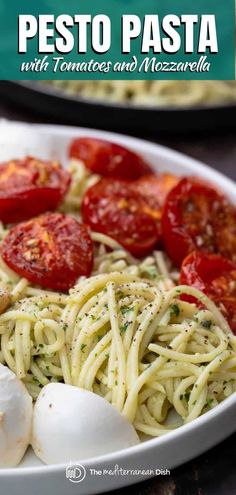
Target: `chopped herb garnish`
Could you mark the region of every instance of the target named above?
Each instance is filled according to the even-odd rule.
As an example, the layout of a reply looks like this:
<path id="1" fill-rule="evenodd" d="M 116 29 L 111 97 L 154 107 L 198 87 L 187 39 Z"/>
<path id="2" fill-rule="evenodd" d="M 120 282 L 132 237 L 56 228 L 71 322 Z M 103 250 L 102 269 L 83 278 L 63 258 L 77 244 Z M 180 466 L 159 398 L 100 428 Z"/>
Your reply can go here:
<path id="1" fill-rule="evenodd" d="M 180 310 L 178 305 L 177 304 L 173 304 L 169 307 L 171 308 L 170 316 L 173 316 L 178 317 L 180 313 Z"/>
<path id="2" fill-rule="evenodd" d="M 117 291 L 117 299 L 119 300 L 123 298 L 124 296 L 124 295 L 122 291 Z"/>
<path id="3" fill-rule="evenodd" d="M 130 323 L 131 322 L 126 321 L 128 322 L 123 323 L 125 324 L 121 326 L 120 329 L 120 333 L 125 333 Z"/>
<path id="4" fill-rule="evenodd" d="M 148 267 L 146 267 L 144 271 L 148 275 L 150 279 L 154 279 L 158 278 L 158 274 L 159 275 L 157 270 L 156 267 L 152 266 Z"/>
<path id="5" fill-rule="evenodd" d="M 81 352 L 84 352 L 85 347 L 86 349 L 86 344 L 82 343 L 80 347 Z"/>
<path id="6" fill-rule="evenodd" d="M 212 398 L 208 398 L 206 401 L 207 406 L 210 407 L 211 407 L 211 406 L 214 401 L 214 399 Z"/>
<path id="7" fill-rule="evenodd" d="M 131 306 L 121 306 L 120 310 L 122 315 L 123 315 L 133 310 L 133 307 Z"/>

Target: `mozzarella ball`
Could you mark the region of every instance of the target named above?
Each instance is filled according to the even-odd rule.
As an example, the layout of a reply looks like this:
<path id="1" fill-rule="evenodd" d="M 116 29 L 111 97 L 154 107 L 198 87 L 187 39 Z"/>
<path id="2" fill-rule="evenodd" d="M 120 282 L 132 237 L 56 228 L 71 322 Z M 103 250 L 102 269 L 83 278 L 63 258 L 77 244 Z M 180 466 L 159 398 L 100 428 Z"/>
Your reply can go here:
<path id="1" fill-rule="evenodd" d="M 59 383 L 52 383 L 45 386 L 40 393 L 34 408 L 32 435 L 32 446 L 36 455 L 47 464 L 54 464 L 85 459 L 120 450 L 139 443 L 139 438 L 133 426 L 111 405 L 103 398 L 89 391 L 72 386 Z"/>
<path id="2" fill-rule="evenodd" d="M 0 468 L 13 467 L 17 466 L 20 462 L 25 453 L 30 441 L 32 417 L 32 400 L 23 383 L 17 378 L 15 374 L 6 367 L 0 364 Z"/>

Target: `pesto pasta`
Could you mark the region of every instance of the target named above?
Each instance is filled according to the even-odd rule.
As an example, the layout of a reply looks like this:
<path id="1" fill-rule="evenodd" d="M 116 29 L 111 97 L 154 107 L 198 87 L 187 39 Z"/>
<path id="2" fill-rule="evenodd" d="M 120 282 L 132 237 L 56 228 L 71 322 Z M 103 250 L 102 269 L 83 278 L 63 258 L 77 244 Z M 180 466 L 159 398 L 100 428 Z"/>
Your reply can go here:
<path id="1" fill-rule="evenodd" d="M 43 289 L 17 274 L 0 258 L 0 363 L 7 365 L 26 386 L 33 399 L 37 399 L 41 389 L 50 382 L 61 382 L 94 392 L 109 402 L 132 423 L 139 433 L 150 436 L 159 436 L 196 418 L 221 402 L 236 390 L 236 339 L 227 321 L 217 307 L 204 293 L 193 287 L 179 284 L 179 273 L 163 250 L 153 250 L 148 256 L 137 259 L 115 240 L 104 233 L 89 230 L 93 252 L 93 267 L 90 277 L 79 276 L 73 288 L 64 293 Z M 99 176 L 90 173 L 82 162 L 73 159 L 69 167 L 72 177 L 70 188 L 59 210 L 81 221 L 81 201 L 86 190 L 98 181 Z M 10 227 L 0 224 L 0 240 L 4 241 Z M 37 259 L 38 249 L 35 239 L 29 239 Z M 174 414 L 174 422 L 170 419 Z"/>
<path id="2" fill-rule="evenodd" d="M 28 297 L 17 302 L 8 310 L 0 316 L 1 359 L 26 385 L 31 395 L 36 398 L 41 388 L 51 381 L 62 381 L 97 393 L 112 404 L 128 419 L 133 423 L 137 431 L 152 436 L 159 436 L 173 428 L 194 419 L 223 400 L 236 389 L 236 341 L 226 321 L 211 300 L 195 289 L 185 286 L 178 286 L 166 289 L 161 281 L 151 282 L 123 271 L 97 275 L 81 281 L 68 295 L 28 288 Z M 205 310 L 182 300 L 182 294 L 190 294 L 203 303 Z M 172 410 L 178 415 L 177 425 L 166 425 L 165 421 Z"/>
<path id="3" fill-rule="evenodd" d="M 69 94 L 77 94 L 87 99 L 96 100 L 112 103 L 126 103 L 133 106 L 170 107 L 184 107 L 213 105 L 215 104 L 232 103 L 236 101 L 236 85 L 234 81 L 150 81 L 146 80 L 140 81 L 74 81 L 59 80 L 57 81 L 46 81 L 60 91 L 64 91 Z"/>

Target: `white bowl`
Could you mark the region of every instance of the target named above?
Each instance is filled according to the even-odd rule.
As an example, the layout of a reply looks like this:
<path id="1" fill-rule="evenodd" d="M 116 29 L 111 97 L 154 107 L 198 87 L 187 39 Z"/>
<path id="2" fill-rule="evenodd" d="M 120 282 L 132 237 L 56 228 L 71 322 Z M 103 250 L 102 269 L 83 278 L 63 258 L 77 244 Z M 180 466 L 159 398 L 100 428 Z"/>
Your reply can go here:
<path id="1" fill-rule="evenodd" d="M 79 460 L 77 465 L 71 466 L 68 458 L 68 465 L 43 465 L 34 455 L 30 448 L 21 465 L 16 468 L 0 470 L 0 494 L 7 493 L 11 495 L 69 495 L 102 493 L 141 481 L 151 476 L 163 474 L 163 470 L 173 468 L 203 453 L 236 431 L 236 393 L 207 413 L 188 424 L 159 438 L 154 438 L 138 445 L 115 453 L 83 461 Z M 65 164 L 66 158 L 66 153 L 71 138 L 84 135 L 95 136 L 120 143 L 144 155 L 156 170 L 165 171 L 171 171 L 179 175 L 197 175 L 209 180 L 224 191 L 231 200 L 236 204 L 236 185 L 230 180 L 214 170 L 193 159 L 161 146 L 137 139 L 107 132 L 79 128 L 50 125 L 30 125 L 2 122 L 0 126 L 0 149 L 4 151 L 4 159 L 12 158 L 12 143 L 16 138 L 18 154 L 22 155 L 26 152 L 33 154 L 37 151 L 37 156 L 59 157 Z M 30 139 L 30 132 L 36 132 L 37 136 Z M 5 140 L 9 135 L 9 141 Z"/>

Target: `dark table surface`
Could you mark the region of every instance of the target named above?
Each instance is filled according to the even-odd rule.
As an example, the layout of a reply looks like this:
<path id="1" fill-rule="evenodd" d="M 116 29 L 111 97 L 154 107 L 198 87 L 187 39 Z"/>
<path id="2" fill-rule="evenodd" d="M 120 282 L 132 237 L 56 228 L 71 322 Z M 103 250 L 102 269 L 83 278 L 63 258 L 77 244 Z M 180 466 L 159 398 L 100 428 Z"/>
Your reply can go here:
<path id="1" fill-rule="evenodd" d="M 236 495 L 236 433 L 211 450 L 190 462 L 172 471 L 170 476 L 161 476 L 112 493 L 115 495 L 127 493 L 133 495 Z M 204 162 L 236 180 L 236 131 L 222 131 L 215 133 L 199 133 L 194 135 L 157 135 L 147 136 L 143 134 L 139 136 L 170 147 L 187 154 Z M 26 110 L 21 107 L 9 103 L 0 99 L 0 118 L 4 117 L 13 120 L 32 122 L 53 123 L 59 123 L 54 120 Z"/>

